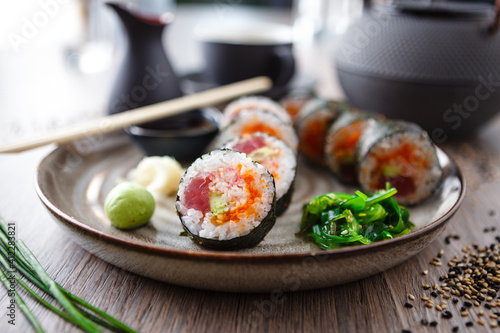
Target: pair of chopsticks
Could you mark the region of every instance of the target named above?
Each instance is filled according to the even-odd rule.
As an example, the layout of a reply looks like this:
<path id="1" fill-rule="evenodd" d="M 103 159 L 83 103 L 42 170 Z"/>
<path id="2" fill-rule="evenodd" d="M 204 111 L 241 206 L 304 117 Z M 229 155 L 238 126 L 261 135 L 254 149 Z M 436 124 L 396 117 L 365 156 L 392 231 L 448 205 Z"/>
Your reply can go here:
<path id="1" fill-rule="evenodd" d="M 269 90 L 272 86 L 272 81 L 267 77 L 258 77 L 223 86 L 159 103 L 112 115 L 66 128 L 60 129 L 48 134 L 15 142 L 0 146 L 0 153 L 11 153 L 20 152 L 53 143 L 61 145 L 67 143 L 87 137 L 112 132 L 129 126 L 148 122 L 175 115 L 194 109 L 228 101 L 240 96 L 257 93 Z"/>

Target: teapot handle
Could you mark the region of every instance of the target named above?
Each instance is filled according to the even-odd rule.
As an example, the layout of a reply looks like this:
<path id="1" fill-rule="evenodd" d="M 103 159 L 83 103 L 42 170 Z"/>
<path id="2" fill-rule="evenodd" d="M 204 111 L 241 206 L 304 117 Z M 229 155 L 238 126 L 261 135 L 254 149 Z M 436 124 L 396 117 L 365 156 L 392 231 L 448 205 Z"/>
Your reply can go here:
<path id="1" fill-rule="evenodd" d="M 495 16 L 494 20 L 488 28 L 488 33 L 491 35 L 496 34 L 500 26 L 500 0 L 496 0 L 495 3 Z"/>

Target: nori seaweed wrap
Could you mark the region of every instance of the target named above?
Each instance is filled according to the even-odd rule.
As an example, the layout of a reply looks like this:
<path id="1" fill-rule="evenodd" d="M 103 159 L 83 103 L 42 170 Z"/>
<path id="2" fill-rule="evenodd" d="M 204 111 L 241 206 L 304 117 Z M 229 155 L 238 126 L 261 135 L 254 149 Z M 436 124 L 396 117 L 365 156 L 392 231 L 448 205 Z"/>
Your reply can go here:
<path id="1" fill-rule="evenodd" d="M 329 101 L 319 98 L 315 98 L 307 102 L 301 110 L 298 116 L 296 127 L 297 133 L 299 138 L 300 150 L 307 160 L 313 164 L 320 165 L 325 165 L 324 154 L 324 148 L 326 131 L 334 120 L 338 117 L 340 113 L 350 109 L 347 104 L 333 101 Z"/>
<path id="2" fill-rule="evenodd" d="M 254 246 L 261 242 L 274 225 L 275 221 L 276 195 L 274 179 L 267 169 L 244 154 L 230 149 L 219 149 L 204 155 L 196 160 L 186 171 L 180 183 L 176 203 L 176 209 L 184 229 L 190 238 L 197 244 L 207 248 L 219 250 L 235 250 Z"/>
<path id="3" fill-rule="evenodd" d="M 358 143 L 357 154 L 359 162 L 358 175 L 359 182 L 365 192 L 372 193 L 377 190 L 386 188 L 386 183 L 389 183 L 399 191 L 395 196 L 400 204 L 416 204 L 431 196 L 438 187 L 441 181 L 443 171 L 437 156 L 436 148 L 425 131 L 416 124 L 404 121 L 395 120 L 378 123 L 367 129 Z"/>
<path id="4" fill-rule="evenodd" d="M 358 179 L 358 171 L 357 173 L 358 162 L 356 158 L 356 148 L 359 140 L 364 132 L 368 127 L 373 125 L 377 122 L 376 115 L 366 112 L 353 111 L 351 112 L 347 111 L 342 113 L 327 131 L 325 138 L 325 145 L 324 150 L 326 165 L 337 177 L 341 181 L 345 183 L 357 183 Z"/>

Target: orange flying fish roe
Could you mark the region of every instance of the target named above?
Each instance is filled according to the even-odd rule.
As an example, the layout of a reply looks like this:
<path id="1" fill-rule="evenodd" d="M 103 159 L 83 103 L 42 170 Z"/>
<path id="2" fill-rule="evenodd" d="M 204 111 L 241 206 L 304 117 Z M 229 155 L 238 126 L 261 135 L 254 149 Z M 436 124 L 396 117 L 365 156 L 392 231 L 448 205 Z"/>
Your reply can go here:
<path id="1" fill-rule="evenodd" d="M 241 214 L 245 214 L 247 217 L 253 214 L 256 214 L 255 208 L 253 207 L 255 202 L 257 198 L 261 198 L 262 196 L 261 192 L 252 185 L 255 180 L 254 173 L 250 170 L 240 176 L 244 181 L 246 185 L 246 188 L 249 193 L 249 197 L 244 204 L 237 207 L 232 210 L 216 216 L 212 217 L 212 223 L 218 225 L 223 224 L 230 221 L 237 221 L 239 220 L 238 216 Z M 237 168 L 240 173 L 241 171 L 242 165 L 238 164 Z"/>

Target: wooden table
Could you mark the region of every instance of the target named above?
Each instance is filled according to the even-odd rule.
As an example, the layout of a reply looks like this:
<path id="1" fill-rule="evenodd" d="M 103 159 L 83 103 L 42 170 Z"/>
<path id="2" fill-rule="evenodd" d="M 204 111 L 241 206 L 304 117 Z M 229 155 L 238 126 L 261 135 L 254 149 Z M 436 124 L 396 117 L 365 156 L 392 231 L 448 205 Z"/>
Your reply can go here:
<path id="1" fill-rule="evenodd" d="M 64 287 L 141 332 L 400 332 L 405 329 L 415 332 L 430 331 L 450 332 L 454 326 L 460 331 L 499 331 L 490 327 L 490 313 L 500 310 L 483 309 L 485 326 L 478 325 L 478 313 L 483 307 L 471 307 L 469 317 L 461 318 L 459 311 L 465 299 L 461 298 L 456 304 L 448 300 L 448 309 L 454 317 L 444 320 L 436 309 L 426 308 L 420 297 L 428 296 L 432 290 L 423 290 L 422 284 L 440 284 L 439 279 L 445 272 L 446 263 L 456 255 L 462 256 L 461 249 L 474 242 L 482 246 L 497 242 L 494 237 L 500 234 L 499 218 L 500 186 L 500 119 L 496 118 L 480 134 L 462 141 L 446 142 L 441 147 L 458 162 L 468 183 L 467 193 L 462 205 L 445 232 L 424 251 L 401 265 L 370 278 L 340 286 L 319 290 L 287 293 L 277 302 L 271 302 L 271 295 L 217 292 L 191 289 L 150 280 L 115 267 L 99 259 L 82 249 L 57 227 L 35 194 L 33 183 L 37 164 L 53 147 L 46 147 L 19 154 L 0 155 L 0 215 L 8 221 L 15 223 L 17 236 L 25 241 L 51 276 Z M 27 99 L 33 91 L 22 90 L 22 80 L 18 80 L 8 91 L 17 96 L 0 101 L 0 108 L 3 121 L 0 125 L 3 141 L 10 139 L 9 135 L 26 136 L 36 128 L 37 120 L 48 120 L 39 114 L 22 113 L 30 103 Z M 93 94 L 96 99 L 86 104 L 86 99 L 80 96 L 80 108 L 65 119 L 69 122 L 95 115 L 85 113 L 92 103 L 101 104 L 107 91 L 89 88 L 103 79 L 107 75 L 75 78 L 73 74 L 63 73 L 57 77 L 76 81 L 68 88 L 59 87 L 61 96 L 69 90 L 76 96 Z M 68 332 L 76 329 L 26 296 L 28 305 L 47 332 Z M 6 314 L 9 299 L 4 288 L 0 291 L 0 332 L 29 332 L 33 329 L 19 310 L 16 315 L 15 326 L 8 324 Z M 319 55 L 320 64 L 311 75 L 318 75 L 321 93 L 327 97 L 338 97 L 339 91 L 332 72 L 323 70 L 328 63 L 328 57 Z M 443 267 L 438 267 L 428 264 L 442 248 Z M 9 59 L 14 69 L 22 63 L 17 57 L 3 54 L 0 60 Z M 448 245 L 445 240 L 449 234 L 459 235 L 461 239 L 452 239 Z M 29 84 L 46 92 L 55 87 Z M 437 321 L 437 327 L 420 324 L 422 319 L 428 322 Z M 51 108 L 41 103 L 38 112 L 46 111 Z M 474 326 L 470 328 L 465 326 L 466 321 L 472 321 Z M 63 96 L 61 103 L 68 105 L 67 96 Z M 5 106 L 20 114 L 7 113 Z M 29 65 L 43 72 L 40 65 Z M 405 302 L 412 304 L 413 308 L 404 307 Z M 37 80 L 44 76 L 34 76 L 30 80 Z M 87 87 L 77 94 L 78 87 Z M 416 297 L 413 301 L 408 298 L 410 294 Z M 490 231 L 496 225 L 498 230 Z"/>

